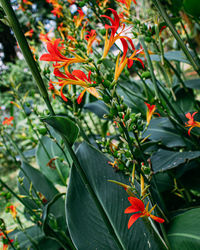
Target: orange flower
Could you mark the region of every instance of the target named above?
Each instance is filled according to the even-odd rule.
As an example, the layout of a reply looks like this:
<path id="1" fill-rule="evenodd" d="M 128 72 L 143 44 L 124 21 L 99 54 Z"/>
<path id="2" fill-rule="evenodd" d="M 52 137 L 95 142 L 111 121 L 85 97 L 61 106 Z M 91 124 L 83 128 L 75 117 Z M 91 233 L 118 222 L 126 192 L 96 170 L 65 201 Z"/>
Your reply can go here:
<path id="1" fill-rule="evenodd" d="M 89 31 L 86 32 L 89 34 L 85 35 L 85 39 L 88 41 L 87 48 L 87 56 L 90 52 L 91 54 L 93 50 L 92 49 L 92 44 L 96 41 L 100 42 L 100 40 L 96 38 L 97 35 L 95 30 L 92 29 L 89 33 Z"/>
<path id="2" fill-rule="evenodd" d="M 26 37 L 32 37 L 33 35 L 34 30 L 32 29 L 28 31 L 24 34 Z"/>
<path id="3" fill-rule="evenodd" d="M 1 250 L 7 250 L 10 244 L 11 243 L 15 240 L 11 239 L 8 240 L 3 232 L 0 232 L 0 237 L 4 238 L 2 239 L 3 245 L 3 249 Z M 7 234 L 11 232 L 12 231 L 14 230 L 7 230 L 6 233 Z"/>
<path id="4" fill-rule="evenodd" d="M 127 64 L 128 68 L 129 68 L 133 65 L 133 61 L 139 61 L 142 65 L 144 67 L 143 61 L 140 58 L 134 57 L 143 51 L 142 49 L 140 50 L 135 50 L 135 48 L 133 44 L 131 39 L 127 37 L 127 39 L 130 43 L 134 51 L 130 57 L 128 59 L 127 55 L 128 49 L 128 45 L 127 41 L 123 38 L 120 38 L 121 41 L 123 46 L 123 55 L 120 62 L 119 63 L 120 53 L 119 54 L 117 58 L 115 70 L 114 80 L 117 80 L 119 77 L 121 73 Z"/>
<path id="5" fill-rule="evenodd" d="M 87 91 L 91 94 L 97 98 L 99 98 L 99 94 L 96 89 L 92 86 L 90 86 L 96 83 L 94 82 L 93 84 L 90 78 L 91 74 L 91 71 L 89 71 L 88 76 L 88 78 L 83 71 L 79 70 L 75 70 L 71 73 L 70 74 L 67 70 L 64 75 L 63 73 L 58 70 L 60 69 L 55 68 L 54 71 L 55 76 L 59 77 L 60 78 L 59 82 L 54 82 L 54 84 L 59 84 L 57 85 L 61 86 L 60 94 L 63 100 L 67 102 L 67 98 L 64 96 L 63 92 L 63 88 L 67 85 L 78 85 L 84 88 L 77 100 L 78 104 L 80 104 L 82 100 L 84 93 Z M 62 78 L 63 80 L 61 80 Z"/>
<path id="6" fill-rule="evenodd" d="M 54 41 L 48 41 L 46 42 L 47 46 L 48 53 L 43 54 L 40 58 L 41 61 L 49 61 L 62 62 L 61 64 L 57 64 L 53 66 L 59 68 L 65 66 L 67 68 L 69 64 L 74 63 L 83 63 L 87 62 L 88 57 L 84 58 L 80 56 L 75 53 L 71 52 L 70 53 L 76 57 L 72 58 L 68 58 L 65 56 L 61 54 L 60 50 L 64 48 L 60 46 L 59 45 L 61 39 L 57 39 Z"/>
<path id="7" fill-rule="evenodd" d="M 23 0 L 23 3 L 27 5 L 32 5 L 33 3 L 27 0 Z"/>
<path id="8" fill-rule="evenodd" d="M 5 117 L 3 122 L 1 123 L 4 125 L 9 125 L 13 126 L 14 125 L 10 122 L 12 122 L 14 118 L 12 115 L 11 117 L 7 118 L 9 117 Z"/>
<path id="9" fill-rule="evenodd" d="M 61 17 L 59 16 L 63 16 L 62 9 L 63 9 L 62 5 L 59 4 L 57 0 L 47 0 L 45 1 L 53 5 L 53 10 L 50 12 L 53 14 L 59 18 Z"/>
<path id="10" fill-rule="evenodd" d="M 145 102 L 145 106 L 146 105 L 148 109 L 147 110 L 146 118 L 147 122 L 147 126 L 150 122 L 151 118 L 154 113 L 156 109 L 156 105 L 151 105 Z"/>
<path id="11" fill-rule="evenodd" d="M 14 219 L 16 219 L 17 214 L 16 207 L 17 206 L 11 205 L 5 208 L 9 209 L 9 211 Z"/>
<path id="12" fill-rule="evenodd" d="M 48 89 L 52 92 L 53 99 L 55 99 L 55 95 L 56 95 L 60 96 L 60 92 L 56 89 L 55 89 L 54 85 L 53 85 L 51 80 L 50 80 Z"/>
<path id="13" fill-rule="evenodd" d="M 153 215 L 151 214 L 154 209 L 155 209 L 156 205 L 151 208 L 150 211 L 148 211 L 149 203 L 148 201 L 147 205 L 145 209 L 144 203 L 139 199 L 134 197 L 128 197 L 128 199 L 131 204 L 132 205 L 125 209 L 124 213 L 126 214 L 131 213 L 135 213 L 131 216 L 128 223 L 128 229 L 132 226 L 135 221 L 140 217 L 149 217 L 156 221 L 160 223 L 163 223 L 164 221 L 165 220 L 161 218 Z M 137 213 L 134 212 L 140 212 L 138 213 Z"/>
<path id="14" fill-rule="evenodd" d="M 70 4 L 70 6 L 74 4 L 75 4 L 76 1 L 74 0 L 67 0 Z"/>
<path id="15" fill-rule="evenodd" d="M 125 5 L 127 14 L 128 14 L 131 6 L 131 2 L 133 1 L 135 5 L 136 4 L 137 6 L 137 4 L 136 0 L 116 0 L 118 2 L 124 5 Z M 124 9 L 123 6 L 122 8 Z"/>
<path id="16" fill-rule="evenodd" d="M 85 16 L 85 15 L 81 8 L 79 7 L 77 11 L 79 14 L 78 16 L 74 16 L 74 18 L 73 18 L 76 28 L 78 28 L 81 24 Z"/>
<path id="17" fill-rule="evenodd" d="M 108 19 L 111 23 L 111 25 L 109 25 L 105 24 L 106 34 L 105 41 L 104 50 L 102 58 L 105 58 L 108 53 L 108 52 L 113 45 L 116 41 L 117 40 L 123 37 L 121 34 L 124 30 L 125 26 L 123 26 L 122 31 L 118 34 L 116 34 L 117 31 L 120 26 L 120 19 L 117 13 L 114 9 L 108 8 L 113 13 L 114 17 L 114 19 L 106 15 L 101 15 L 101 17 L 104 17 Z M 109 27 L 111 30 L 111 34 L 109 39 L 108 37 L 108 31 Z"/>
<path id="18" fill-rule="evenodd" d="M 194 118 L 195 114 L 199 112 L 195 112 L 191 115 L 192 114 L 188 113 L 185 115 L 188 120 L 189 118 L 188 122 L 185 123 L 185 127 L 190 127 L 188 131 L 188 135 L 190 136 L 190 132 L 192 128 L 196 127 L 200 127 L 200 122 L 195 121 Z"/>

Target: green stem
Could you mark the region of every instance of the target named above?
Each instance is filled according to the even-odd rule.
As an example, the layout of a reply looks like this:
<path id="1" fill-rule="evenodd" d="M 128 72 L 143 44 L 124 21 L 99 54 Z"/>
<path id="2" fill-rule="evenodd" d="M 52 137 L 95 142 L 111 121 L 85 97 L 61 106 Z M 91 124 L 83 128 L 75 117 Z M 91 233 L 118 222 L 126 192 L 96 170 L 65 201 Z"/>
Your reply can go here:
<path id="1" fill-rule="evenodd" d="M 190 62 L 196 72 L 200 75 L 200 68 L 196 61 L 194 59 L 190 52 L 186 46 L 178 33 L 175 28 L 173 23 L 171 21 L 169 17 L 159 0 L 153 0 L 154 3 L 156 7 L 160 13 L 164 20 L 168 26 L 173 35 L 177 41 L 179 45 L 182 49 L 187 58 Z"/>
<path id="2" fill-rule="evenodd" d="M 145 98 L 140 95 L 137 94 L 133 92 L 133 91 L 121 84 L 117 84 L 121 87 L 120 88 L 126 91 L 131 94 L 131 95 L 136 97 L 144 101 L 145 103 L 147 100 Z"/>
<path id="3" fill-rule="evenodd" d="M 22 160 L 26 162 L 27 162 L 27 160 L 23 153 L 19 148 L 17 144 L 15 142 L 10 135 L 4 132 L 6 137 L 7 137 L 12 144 L 13 146 L 16 150 L 19 155 L 20 155 L 21 159 Z"/>
<path id="4" fill-rule="evenodd" d="M 182 27 L 186 35 L 188 42 L 190 46 L 190 47 L 193 51 L 194 52 L 196 61 L 198 61 L 199 66 L 200 64 L 200 60 L 196 50 L 194 46 L 193 42 L 190 38 L 188 33 L 181 19 L 180 21 L 181 27 Z"/>
<path id="5" fill-rule="evenodd" d="M 31 71 L 37 85 L 41 94 L 42 95 L 47 106 L 52 116 L 53 114 L 54 116 L 54 112 L 50 102 L 46 88 L 39 71 L 36 63 L 34 59 L 26 39 L 20 27 L 20 25 L 14 11 L 13 10 L 11 4 L 9 0 L 0 0 L 2 7 L 6 14 L 10 24 L 12 28 L 20 47 L 22 51 L 24 57 Z"/>
<path id="6" fill-rule="evenodd" d="M 25 207 L 29 210 L 30 214 L 34 215 L 35 216 L 36 216 L 38 221 L 41 221 L 40 217 L 34 212 L 33 213 L 32 208 L 27 204 L 29 203 L 25 203 L 14 191 L 8 187 L 6 183 L 1 179 L 0 178 L 0 182 L 12 195 L 24 205 L 24 207 Z"/>
<path id="7" fill-rule="evenodd" d="M 150 70 L 152 81 L 154 86 L 156 99 L 159 100 L 159 90 L 157 85 L 156 78 L 154 72 L 153 65 L 149 54 L 148 51 L 147 47 L 145 43 L 144 38 L 143 36 L 140 36 L 139 39 L 144 50 L 148 65 Z"/>
<path id="8" fill-rule="evenodd" d="M 15 250 L 17 250 L 14 246 L 12 242 L 8 236 L 9 235 L 5 232 L 7 231 L 5 231 L 1 229 L 1 230 L 8 241 L 10 246 Z M 4 248 L 3 247 L 3 249 L 4 249 Z"/>

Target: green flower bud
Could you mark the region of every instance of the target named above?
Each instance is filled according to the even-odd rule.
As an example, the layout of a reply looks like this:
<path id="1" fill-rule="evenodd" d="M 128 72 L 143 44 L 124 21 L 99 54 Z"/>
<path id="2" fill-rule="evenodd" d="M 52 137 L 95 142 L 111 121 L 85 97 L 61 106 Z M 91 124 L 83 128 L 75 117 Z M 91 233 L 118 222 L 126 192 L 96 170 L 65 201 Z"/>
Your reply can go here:
<path id="1" fill-rule="evenodd" d="M 142 73 L 141 77 L 145 79 L 151 78 L 151 73 L 148 71 L 146 71 Z"/>

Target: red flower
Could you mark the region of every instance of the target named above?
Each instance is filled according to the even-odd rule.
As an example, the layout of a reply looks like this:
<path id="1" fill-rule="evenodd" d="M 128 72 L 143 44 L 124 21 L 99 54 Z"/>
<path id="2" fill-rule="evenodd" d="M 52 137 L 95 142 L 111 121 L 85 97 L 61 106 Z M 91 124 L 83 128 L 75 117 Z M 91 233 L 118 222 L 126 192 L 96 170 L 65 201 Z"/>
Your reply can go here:
<path id="1" fill-rule="evenodd" d="M 120 26 L 120 18 L 116 11 L 113 9 L 109 8 L 107 9 L 111 10 L 114 16 L 114 19 L 106 15 L 103 15 L 100 17 L 104 17 L 108 19 L 111 23 L 111 25 L 109 25 L 105 24 L 106 34 L 105 41 L 104 50 L 102 58 L 105 58 L 108 53 L 110 49 L 116 41 L 117 40 L 121 38 L 128 38 L 125 36 L 121 36 L 122 32 L 124 32 L 125 25 L 123 23 L 122 28 L 122 29 L 117 35 L 116 33 L 118 29 Z M 108 36 L 108 29 L 111 29 L 110 39 Z"/>
<path id="2" fill-rule="evenodd" d="M 61 46 L 60 48 L 59 45 L 59 44 L 61 40 L 60 38 L 58 39 L 57 39 L 53 41 L 48 41 L 46 42 L 47 46 L 47 49 L 49 53 L 47 53 L 43 54 L 40 58 L 41 61 L 48 61 L 65 62 L 69 61 L 69 58 L 66 57 L 60 53 Z"/>
<path id="3" fill-rule="evenodd" d="M 128 11 L 130 9 L 131 3 L 133 1 L 137 6 L 137 4 L 136 0 L 117 0 L 116 1 L 121 3 L 125 5 Z"/>
<path id="4" fill-rule="evenodd" d="M 149 124 L 152 116 L 156 109 L 156 105 L 151 105 L 145 102 L 145 106 L 146 105 L 148 109 L 147 110 L 146 121 L 147 119 L 147 126 Z"/>
<path id="5" fill-rule="evenodd" d="M 14 125 L 10 122 L 12 122 L 14 118 L 12 115 L 11 117 L 7 118 L 9 117 L 5 117 L 3 122 L 1 123 L 4 125 L 9 125 L 13 126 Z"/>
<path id="6" fill-rule="evenodd" d="M 9 211 L 14 219 L 16 219 L 17 214 L 16 207 L 17 206 L 11 205 L 6 208 L 10 210 Z"/>
<path id="7" fill-rule="evenodd" d="M 119 63 L 120 53 L 119 54 L 116 62 L 115 73 L 114 80 L 117 80 L 126 65 L 127 65 L 129 69 L 133 64 L 133 61 L 139 61 L 142 65 L 144 67 L 143 61 L 135 56 L 144 51 L 142 50 L 135 50 L 135 48 L 133 44 L 131 39 L 128 37 L 125 38 L 129 41 L 129 42 L 133 50 L 134 50 L 132 54 L 128 59 L 127 55 L 128 49 L 128 44 L 127 42 L 124 38 L 120 38 L 121 41 L 123 46 L 123 55 L 120 62 Z"/>
<path id="8" fill-rule="evenodd" d="M 134 197 L 128 197 L 128 199 L 131 204 L 132 205 L 125 209 L 124 213 L 135 213 L 131 216 L 128 223 L 128 230 L 138 218 L 146 216 L 146 217 L 150 217 L 154 220 L 160 223 L 163 223 L 164 221 L 165 220 L 161 218 L 153 215 L 151 213 L 155 208 L 156 204 L 154 207 L 153 206 L 149 212 L 148 209 L 149 203 L 148 201 L 147 205 L 145 209 L 144 203 L 139 199 Z M 134 212 L 140 212 L 138 213 L 137 213 Z"/>
<path id="9" fill-rule="evenodd" d="M 84 63 L 86 62 L 88 58 L 84 58 L 72 52 L 70 53 L 76 57 L 72 58 L 68 58 L 65 56 L 61 54 L 60 50 L 64 48 L 63 47 L 59 47 L 59 42 L 60 44 L 61 39 L 57 39 L 54 41 L 48 41 L 46 42 L 47 46 L 48 53 L 43 54 L 40 58 L 41 61 L 49 61 L 62 62 L 61 64 L 57 64 L 53 66 L 59 68 L 64 66 L 68 67 L 69 64 L 74 63 Z"/>
<path id="10" fill-rule="evenodd" d="M 63 93 L 63 88 L 67 85 L 78 85 L 84 88 L 84 89 L 78 98 L 77 102 L 80 104 L 82 100 L 84 93 L 87 91 L 91 94 L 95 96 L 97 98 L 99 98 L 99 95 L 97 91 L 94 87 L 90 86 L 91 85 L 93 84 L 90 78 L 91 74 L 91 70 L 90 72 L 89 70 L 88 77 L 86 75 L 83 71 L 79 70 L 75 70 L 71 73 L 70 74 L 67 70 L 64 75 L 64 73 L 60 72 L 58 68 L 55 68 L 54 71 L 54 75 L 60 78 L 58 82 L 54 82 L 54 84 L 59 84 L 57 85 L 61 86 L 60 94 L 63 99 L 63 100 L 67 101 L 67 100 Z M 63 77 L 63 81 L 62 79 Z"/>
<path id="11" fill-rule="evenodd" d="M 88 43 L 87 46 L 87 53 L 88 55 L 91 51 L 91 54 L 93 50 L 92 49 L 92 44 L 96 41 L 100 42 L 99 41 L 96 37 L 97 35 L 95 30 L 91 30 L 90 32 L 88 31 L 87 33 L 89 34 L 85 35 L 85 39 L 86 39 Z"/>
<path id="12" fill-rule="evenodd" d="M 185 127 L 190 127 L 188 131 L 188 135 L 190 136 L 190 132 L 192 128 L 196 127 L 200 127 L 200 122 L 195 121 L 194 118 L 195 114 L 199 112 L 195 112 L 191 115 L 192 114 L 188 113 L 185 115 L 188 120 L 189 118 L 188 122 L 185 123 Z"/>
<path id="13" fill-rule="evenodd" d="M 85 15 L 81 8 L 79 7 L 77 11 L 79 14 L 78 16 L 74 16 L 74 22 L 77 29 L 81 24 L 85 16 Z"/>
<path id="14" fill-rule="evenodd" d="M 8 240 L 3 232 L 0 232 L 0 237 L 4 238 L 2 239 L 3 245 L 3 249 L 1 250 L 7 250 L 10 244 L 11 243 L 15 240 L 11 239 Z M 12 231 L 14 230 L 7 230 L 6 233 L 7 234 L 11 232 Z"/>
<path id="15" fill-rule="evenodd" d="M 26 37 L 32 37 L 34 32 L 34 30 L 32 29 L 28 31 L 24 34 Z"/>

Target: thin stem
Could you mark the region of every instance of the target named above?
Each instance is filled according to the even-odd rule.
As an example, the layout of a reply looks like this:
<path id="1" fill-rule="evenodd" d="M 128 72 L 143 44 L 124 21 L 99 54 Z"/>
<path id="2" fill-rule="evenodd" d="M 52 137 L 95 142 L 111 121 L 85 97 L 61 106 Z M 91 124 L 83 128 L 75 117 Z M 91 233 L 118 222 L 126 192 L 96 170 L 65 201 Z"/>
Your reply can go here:
<path id="1" fill-rule="evenodd" d="M 156 78 L 154 72 L 153 65 L 149 54 L 148 51 L 147 47 L 145 43 L 144 38 L 143 36 L 140 36 L 139 39 L 141 43 L 144 50 L 148 65 L 150 70 L 152 81 L 154 86 L 156 99 L 159 99 L 159 90 L 157 85 Z"/>
<path id="2" fill-rule="evenodd" d="M 23 201 L 24 200 L 20 198 L 13 190 L 9 188 L 5 182 L 1 179 L 0 178 L 0 182 L 11 194 L 25 206 L 29 211 L 32 215 L 36 216 L 38 221 L 40 221 L 40 217 L 34 212 L 33 212 L 31 207 Z"/>
<path id="3" fill-rule="evenodd" d="M 200 75 L 200 68 L 196 61 L 194 59 L 190 52 L 186 46 L 178 33 L 175 28 L 173 23 L 171 21 L 169 17 L 159 0 L 153 0 L 154 3 L 156 7 L 160 13 L 164 20 L 168 26 L 173 35 L 177 41 L 179 45 L 182 49 L 187 58 L 190 62 L 196 72 Z"/>
<path id="4" fill-rule="evenodd" d="M 189 44 L 191 49 L 192 49 L 195 55 L 195 59 L 199 62 L 197 63 L 200 64 L 200 60 L 198 56 L 197 52 L 194 46 L 193 42 L 190 38 L 186 29 L 181 19 L 180 21 L 181 27 L 182 27 L 185 33 Z"/>
<path id="5" fill-rule="evenodd" d="M 10 243 L 8 244 L 12 246 L 11 247 L 15 250 L 17 250 L 14 246 L 12 242 L 9 238 L 7 232 L 6 234 L 6 230 L 5 232 L 2 228 L 1 230 L 8 241 Z M 4 248 L 3 247 L 3 249 L 4 249 Z"/>

